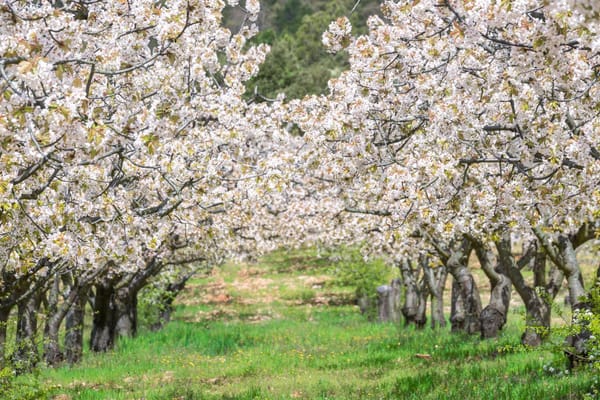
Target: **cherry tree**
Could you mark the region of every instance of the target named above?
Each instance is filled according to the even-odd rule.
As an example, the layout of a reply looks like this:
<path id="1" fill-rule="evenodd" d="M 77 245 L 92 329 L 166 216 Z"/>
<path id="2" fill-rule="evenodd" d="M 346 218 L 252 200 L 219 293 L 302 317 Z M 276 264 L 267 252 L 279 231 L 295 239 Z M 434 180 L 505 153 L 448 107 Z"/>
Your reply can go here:
<path id="1" fill-rule="evenodd" d="M 322 41 L 334 51 L 345 49 L 350 54 L 350 70 L 330 82 L 330 96 L 310 99 L 295 105 L 292 114 L 310 142 L 321 151 L 319 168 L 337 185 L 346 186 L 348 206 L 372 214 L 385 215 L 387 240 L 395 236 L 407 239 L 417 230 L 430 244 L 447 243 L 444 247 L 436 246 L 446 254 L 465 300 L 477 314 L 477 296 L 472 290 L 463 241 L 478 243 L 490 251 L 487 241 L 503 247 L 502 237 L 518 233 L 527 241 L 540 237 L 539 244 L 566 275 L 573 300 L 585 295 L 573 250 L 575 236 L 583 241 L 593 237 L 598 201 L 598 134 L 600 108 L 598 79 L 600 54 L 598 6 L 592 2 L 494 1 L 419 1 L 385 2 L 382 8 L 384 17 L 370 17 L 368 35 L 352 37 L 349 21 L 344 17 L 332 22 Z M 502 273 L 508 260 L 505 255 L 499 259 Z M 511 279 L 516 280 L 519 269 L 513 267 Z M 407 245 L 405 253 L 414 251 Z"/>
<path id="2" fill-rule="evenodd" d="M 256 33 L 257 1 L 249 0 L 242 6 L 247 20 L 234 34 L 221 26 L 224 1 L 126 2 L 55 1 L 41 2 L 6 1 L 0 7 L 0 140 L 1 246 L 3 291 L 13 295 L 0 305 L 3 322 L 13 306 L 29 300 L 37 288 L 48 296 L 46 359 L 52 364 L 63 358 L 58 345 L 58 330 L 65 317 L 72 324 L 79 347 L 81 342 L 82 305 L 91 289 L 94 314 L 92 348 L 100 351 L 111 347 L 116 330 L 134 334 L 136 294 L 154 276 L 170 266 L 223 258 L 240 250 L 242 238 L 235 231 L 254 215 L 257 190 L 272 191 L 286 162 L 275 150 L 287 139 L 277 125 L 279 114 L 266 106 L 243 101 L 244 83 L 256 73 L 268 50 L 267 45 L 249 46 L 246 41 Z"/>

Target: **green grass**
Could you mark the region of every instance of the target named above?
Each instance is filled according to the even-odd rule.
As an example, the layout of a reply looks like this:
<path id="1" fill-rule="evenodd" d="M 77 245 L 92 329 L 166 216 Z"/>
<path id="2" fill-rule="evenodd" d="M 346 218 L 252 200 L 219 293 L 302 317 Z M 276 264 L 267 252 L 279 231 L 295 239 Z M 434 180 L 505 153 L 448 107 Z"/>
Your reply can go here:
<path id="1" fill-rule="evenodd" d="M 511 313 L 509 324 L 498 339 L 486 341 L 442 331 L 404 329 L 394 325 L 368 322 L 353 305 L 328 306 L 316 304 L 316 300 L 329 294 L 332 287 L 315 285 L 305 276 L 320 277 L 330 268 L 322 260 L 313 267 L 296 268 L 292 266 L 308 264 L 313 255 L 300 253 L 291 262 L 281 254 L 274 254 L 264 266 L 254 266 L 251 275 L 247 266 L 230 265 L 211 277 L 195 280 L 178 301 L 176 319 L 159 333 L 144 332 L 136 338 L 120 340 L 115 351 L 97 355 L 87 354 L 81 365 L 71 368 L 43 369 L 37 379 L 50 390 L 50 398 L 67 399 L 407 399 L 578 399 L 591 390 L 594 375 L 583 370 L 573 374 L 548 374 L 543 367 L 549 365 L 564 371 L 564 361 L 547 350 L 526 350 L 518 344 L 523 323 L 518 313 Z M 203 301 L 210 295 L 217 300 L 224 292 L 237 294 L 226 301 Z M 267 289 L 239 288 L 240 282 L 252 282 Z M 273 296 L 267 302 L 264 298 L 265 292 Z"/>

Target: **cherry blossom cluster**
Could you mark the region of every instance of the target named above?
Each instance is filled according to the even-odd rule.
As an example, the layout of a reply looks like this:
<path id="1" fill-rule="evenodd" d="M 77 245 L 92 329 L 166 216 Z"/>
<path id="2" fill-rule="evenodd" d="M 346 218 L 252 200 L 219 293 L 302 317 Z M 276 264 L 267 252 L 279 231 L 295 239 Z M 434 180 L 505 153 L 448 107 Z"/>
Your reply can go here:
<path id="1" fill-rule="evenodd" d="M 260 212 L 254 204 L 261 191 L 275 190 L 287 164 L 286 153 L 275 151 L 286 139 L 278 127 L 280 115 L 273 107 L 243 101 L 244 83 L 256 74 L 269 49 L 266 45 L 249 46 L 246 41 L 258 31 L 254 22 L 260 9 L 257 1 L 249 0 L 243 5 L 248 21 L 237 33 L 222 27 L 223 1 L 201 0 L 157 2 L 135 1 L 4 2 L 0 7 L 0 216 L 0 262 L 5 270 L 24 274 L 42 258 L 59 259 L 76 269 L 107 268 L 109 274 L 144 269 L 149 258 L 168 259 L 184 249 L 213 258 L 257 247 L 255 242 L 238 235 Z"/>
<path id="2" fill-rule="evenodd" d="M 587 2 L 500 1 L 430 1 L 384 2 L 382 17 L 370 17 L 368 34 L 351 38 L 347 19 L 334 20 L 322 40 L 334 51 L 345 49 L 350 55 L 350 69 L 329 83 L 331 95 L 292 103 L 290 117 L 306 132 L 305 137 L 315 148 L 314 158 L 319 161 L 316 174 L 340 188 L 345 209 L 377 217 L 381 225 L 370 244 L 382 240 L 381 249 L 395 237 L 405 238 L 407 252 L 413 251 L 411 237 L 416 230 L 426 230 L 437 237 L 449 239 L 465 233 L 488 238 L 507 230 L 533 237 L 533 226 L 554 232 L 571 232 L 597 216 L 600 193 L 597 189 L 599 167 L 600 97 L 600 22 L 597 5 Z M 353 218 L 360 231 L 373 230 L 364 220 Z"/>

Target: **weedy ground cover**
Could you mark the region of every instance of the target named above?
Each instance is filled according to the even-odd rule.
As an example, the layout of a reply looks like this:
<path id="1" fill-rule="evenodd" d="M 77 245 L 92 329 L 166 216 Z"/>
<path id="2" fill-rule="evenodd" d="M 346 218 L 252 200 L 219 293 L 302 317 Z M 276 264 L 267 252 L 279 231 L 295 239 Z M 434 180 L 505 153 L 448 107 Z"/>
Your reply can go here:
<path id="1" fill-rule="evenodd" d="M 44 369 L 37 378 L 54 399 L 422 399 L 578 399 L 593 391 L 595 376 L 590 372 L 565 373 L 565 362 L 548 349 L 525 349 L 518 344 L 523 323 L 518 307 L 512 312 L 508 326 L 498 339 L 486 341 L 442 331 L 405 329 L 393 324 L 381 324 L 368 321 L 352 303 L 354 288 L 344 285 L 332 275 L 331 263 L 310 250 L 291 254 L 275 253 L 256 265 L 226 265 L 207 277 L 195 279 L 178 300 L 176 319 L 160 332 L 142 332 L 137 338 L 120 340 L 114 352 L 98 355 L 86 354 L 83 363 L 72 368 Z"/>

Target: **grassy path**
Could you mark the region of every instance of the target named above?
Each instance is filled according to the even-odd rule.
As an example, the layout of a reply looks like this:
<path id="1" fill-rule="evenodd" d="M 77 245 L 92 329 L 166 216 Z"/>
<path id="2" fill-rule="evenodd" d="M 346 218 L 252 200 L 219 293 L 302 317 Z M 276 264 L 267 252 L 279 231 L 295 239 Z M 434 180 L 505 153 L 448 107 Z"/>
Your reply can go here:
<path id="1" fill-rule="evenodd" d="M 121 340 L 115 352 L 99 355 L 86 355 L 84 362 L 76 367 L 42 371 L 39 379 L 52 388 L 50 398 L 60 400 L 83 399 L 496 399 L 579 399 L 589 388 L 593 377 L 587 373 L 572 375 L 544 372 L 544 366 L 561 366 L 547 350 L 526 351 L 518 345 L 521 316 L 512 314 L 509 328 L 497 340 L 481 342 L 478 338 L 465 337 L 444 331 L 402 329 L 390 324 L 376 324 L 367 321 L 351 303 L 351 288 L 335 286 L 325 263 L 304 259 L 279 259 L 274 256 L 253 267 L 229 265 L 204 278 L 195 279 L 178 302 L 176 320 L 158 333 L 143 333 L 135 339 Z"/>

